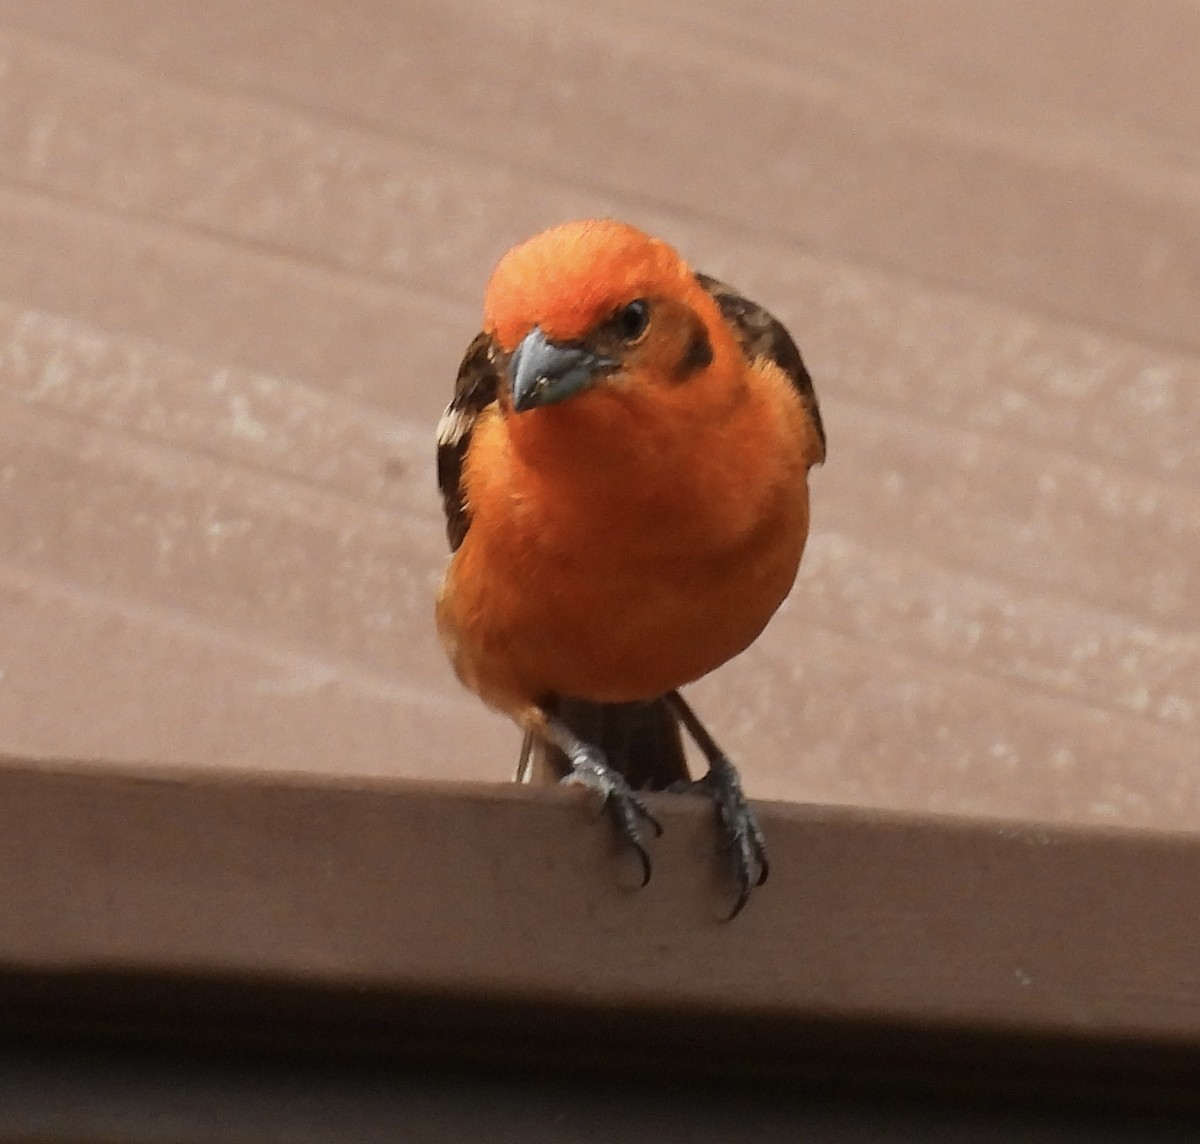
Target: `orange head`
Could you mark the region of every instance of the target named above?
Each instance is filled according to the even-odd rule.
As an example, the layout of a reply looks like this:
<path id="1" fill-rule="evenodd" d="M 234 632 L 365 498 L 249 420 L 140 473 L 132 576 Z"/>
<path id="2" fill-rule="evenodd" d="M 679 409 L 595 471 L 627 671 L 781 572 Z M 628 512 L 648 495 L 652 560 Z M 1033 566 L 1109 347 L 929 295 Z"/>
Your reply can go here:
<path id="1" fill-rule="evenodd" d="M 590 390 L 604 390 L 604 383 L 667 386 L 709 369 L 717 359 L 731 362 L 736 352 L 712 299 L 672 247 L 627 224 L 609 220 L 586 220 L 555 226 L 509 251 L 497 266 L 487 288 L 484 309 L 485 327 L 508 357 L 509 399 L 515 413 L 555 404 Z"/>

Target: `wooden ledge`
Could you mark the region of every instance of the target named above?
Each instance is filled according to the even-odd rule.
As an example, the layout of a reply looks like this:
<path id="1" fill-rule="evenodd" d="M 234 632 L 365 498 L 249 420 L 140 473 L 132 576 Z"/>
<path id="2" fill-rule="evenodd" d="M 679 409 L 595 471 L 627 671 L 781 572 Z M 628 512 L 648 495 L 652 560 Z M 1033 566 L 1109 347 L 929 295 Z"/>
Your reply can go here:
<path id="1" fill-rule="evenodd" d="M 733 924 L 720 921 L 731 894 L 706 805 L 684 797 L 654 799 L 667 833 L 653 844 L 654 878 L 644 891 L 629 889 L 637 874 L 582 791 L 113 767 L 102 764 L 0 760 L 0 1002 L 9 1034 L 346 1049 L 374 1053 L 614 1065 L 635 1072 L 711 1070 L 783 1077 L 893 1077 L 921 1084 L 1149 1092 L 1186 1099 L 1200 1077 L 1200 837 L 1082 829 L 773 803 L 759 805 L 772 856 L 772 878 Z"/>

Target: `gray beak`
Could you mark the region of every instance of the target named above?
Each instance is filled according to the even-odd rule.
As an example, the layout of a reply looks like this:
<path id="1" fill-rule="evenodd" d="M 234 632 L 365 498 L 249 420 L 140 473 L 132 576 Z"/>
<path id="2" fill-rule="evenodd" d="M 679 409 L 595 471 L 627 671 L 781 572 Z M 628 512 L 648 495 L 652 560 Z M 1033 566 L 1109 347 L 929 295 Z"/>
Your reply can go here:
<path id="1" fill-rule="evenodd" d="M 578 345 L 549 342 L 539 327 L 535 327 L 516 348 L 509 362 L 513 410 L 518 413 L 564 400 L 589 386 L 595 379 L 598 371 L 613 364 L 611 360 Z"/>

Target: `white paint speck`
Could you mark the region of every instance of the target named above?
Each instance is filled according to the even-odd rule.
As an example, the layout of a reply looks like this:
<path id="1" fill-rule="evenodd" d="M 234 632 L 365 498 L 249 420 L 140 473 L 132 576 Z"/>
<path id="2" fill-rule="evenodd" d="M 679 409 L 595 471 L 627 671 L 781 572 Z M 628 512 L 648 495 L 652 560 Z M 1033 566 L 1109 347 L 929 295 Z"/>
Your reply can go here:
<path id="1" fill-rule="evenodd" d="M 265 439 L 268 434 L 268 427 L 251 413 L 250 405 L 245 396 L 241 394 L 233 394 L 230 398 L 230 411 L 231 431 L 233 435 L 257 442 Z"/>
<path id="2" fill-rule="evenodd" d="M 1156 414 L 1165 411 L 1173 404 L 1174 396 L 1173 387 L 1176 380 L 1175 371 L 1162 365 L 1143 368 L 1134 378 L 1129 391 L 1131 399 L 1141 412 L 1148 414 Z"/>
<path id="3" fill-rule="evenodd" d="M 309 669 L 295 671 L 285 676 L 268 679 L 260 679 L 253 686 L 258 693 L 284 696 L 306 694 L 325 688 L 336 682 L 340 674 L 335 668 L 319 665 L 312 665 Z"/>
<path id="4" fill-rule="evenodd" d="M 30 166 L 36 170 L 41 170 L 46 166 L 50 151 L 51 140 L 58 127 L 60 116 L 56 113 L 39 116 L 32 125 L 29 136 L 28 152 Z"/>
<path id="5" fill-rule="evenodd" d="M 1062 772 L 1070 770 L 1075 766 L 1076 760 L 1074 753 L 1068 747 L 1057 747 L 1050 756 L 1049 762 L 1052 769 Z"/>
<path id="6" fill-rule="evenodd" d="M 1172 694 L 1165 697 L 1159 704 L 1158 711 L 1160 718 L 1183 724 L 1188 724 L 1196 721 L 1197 717 L 1196 705 L 1184 697 L 1176 694 Z"/>

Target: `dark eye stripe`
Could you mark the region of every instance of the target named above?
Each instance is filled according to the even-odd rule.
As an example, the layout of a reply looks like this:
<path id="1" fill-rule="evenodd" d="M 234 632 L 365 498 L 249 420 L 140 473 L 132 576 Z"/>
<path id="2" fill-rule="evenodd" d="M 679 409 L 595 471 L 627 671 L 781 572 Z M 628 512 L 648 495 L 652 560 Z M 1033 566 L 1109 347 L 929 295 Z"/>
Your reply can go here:
<path id="1" fill-rule="evenodd" d="M 713 351 L 711 342 L 703 323 L 696 321 L 676 372 L 677 380 L 685 380 L 695 373 L 708 367 L 713 359 Z"/>

